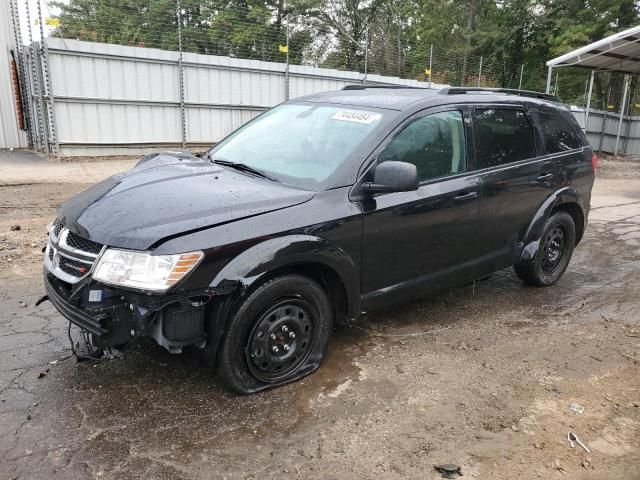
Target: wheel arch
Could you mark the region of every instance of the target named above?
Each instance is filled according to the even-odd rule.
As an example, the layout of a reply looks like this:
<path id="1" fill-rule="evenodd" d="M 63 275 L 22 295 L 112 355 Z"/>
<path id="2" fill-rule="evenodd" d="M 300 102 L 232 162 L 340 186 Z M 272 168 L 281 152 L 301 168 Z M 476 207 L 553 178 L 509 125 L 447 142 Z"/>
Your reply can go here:
<path id="1" fill-rule="evenodd" d="M 576 229 L 576 246 L 584 235 L 586 218 L 583 200 L 579 192 L 573 187 L 565 187 L 558 190 L 548 197 L 540 206 L 532 218 L 523 237 L 523 248 L 520 257 L 520 261 L 531 261 L 537 254 L 546 221 L 556 212 L 563 211 L 569 214 L 573 219 Z"/>
<path id="2" fill-rule="evenodd" d="M 210 318 L 215 320 L 207 323 L 207 340 L 205 355 L 212 364 L 216 364 L 219 347 L 233 313 L 246 298 L 260 285 L 274 277 L 290 274 L 306 275 L 316 281 L 326 290 L 334 312 L 334 319 L 338 323 L 357 316 L 360 310 L 359 270 L 352 258 L 340 248 L 325 239 L 304 235 L 293 235 L 267 240 L 246 250 L 228 263 L 215 277 L 210 286 L 228 293 L 216 300 L 209 311 Z"/>
<path id="3" fill-rule="evenodd" d="M 307 235 L 289 235 L 264 241 L 244 251 L 228 263 L 216 276 L 210 284 L 212 288 L 234 291 L 243 296 L 253 287 L 262 283 L 273 276 L 294 273 L 306 275 L 320 283 L 326 290 L 332 300 L 344 300 L 344 314 L 349 318 L 357 316 L 360 309 L 360 282 L 359 267 L 349 254 L 326 239 Z"/>

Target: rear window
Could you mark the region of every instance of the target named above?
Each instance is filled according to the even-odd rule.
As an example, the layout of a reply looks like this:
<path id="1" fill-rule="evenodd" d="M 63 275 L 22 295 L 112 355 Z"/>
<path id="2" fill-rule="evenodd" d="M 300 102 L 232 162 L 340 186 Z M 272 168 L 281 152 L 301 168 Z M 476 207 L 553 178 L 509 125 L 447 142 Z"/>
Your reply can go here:
<path id="1" fill-rule="evenodd" d="M 533 129 L 523 110 L 518 109 L 494 108 L 475 109 L 474 116 L 474 127 L 476 151 L 476 162 L 478 170 L 536 157 L 536 152 Z"/>
<path id="2" fill-rule="evenodd" d="M 571 125 L 557 112 L 541 111 L 538 114 L 544 140 L 545 148 L 547 153 L 556 153 L 576 149 L 582 147 L 582 142 L 579 136 Z"/>

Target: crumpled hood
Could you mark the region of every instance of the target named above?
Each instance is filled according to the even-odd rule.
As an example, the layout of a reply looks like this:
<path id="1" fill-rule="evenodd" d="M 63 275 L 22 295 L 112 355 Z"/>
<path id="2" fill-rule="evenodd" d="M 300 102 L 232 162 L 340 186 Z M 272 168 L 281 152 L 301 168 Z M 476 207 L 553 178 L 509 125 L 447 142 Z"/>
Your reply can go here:
<path id="1" fill-rule="evenodd" d="M 236 172 L 185 153 L 177 152 L 165 152 L 148 156 L 127 172 L 113 176 L 73 197 L 59 208 L 58 215 L 63 224 L 73 232 L 102 244 L 116 247 L 145 250 L 169 237 L 207 228 L 303 203 L 313 197 L 314 192 L 301 190 L 278 183 Z"/>

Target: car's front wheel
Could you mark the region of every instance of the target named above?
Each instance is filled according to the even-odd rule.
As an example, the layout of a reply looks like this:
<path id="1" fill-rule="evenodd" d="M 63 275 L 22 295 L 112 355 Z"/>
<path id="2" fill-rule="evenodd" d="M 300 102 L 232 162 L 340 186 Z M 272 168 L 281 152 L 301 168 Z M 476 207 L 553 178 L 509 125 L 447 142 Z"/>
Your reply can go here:
<path id="1" fill-rule="evenodd" d="M 333 322 L 331 305 L 324 289 L 312 279 L 299 275 L 288 275 L 270 279 L 255 289 L 237 309 L 227 329 L 220 352 L 218 374 L 226 385 L 236 392 L 246 394 L 297 380 L 317 370 L 325 354 Z"/>
<path id="2" fill-rule="evenodd" d="M 537 286 L 548 286 L 557 282 L 563 274 L 568 266 L 574 249 L 576 236 L 573 218 L 567 212 L 558 212 L 551 216 L 546 222 L 538 251 L 533 261 L 526 262 L 515 265 L 515 272 L 525 283 Z"/>

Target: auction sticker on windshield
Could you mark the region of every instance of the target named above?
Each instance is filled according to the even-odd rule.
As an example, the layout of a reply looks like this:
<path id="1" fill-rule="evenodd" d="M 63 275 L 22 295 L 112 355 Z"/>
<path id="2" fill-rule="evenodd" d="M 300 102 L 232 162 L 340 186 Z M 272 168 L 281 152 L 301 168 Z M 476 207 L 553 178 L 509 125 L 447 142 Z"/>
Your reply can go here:
<path id="1" fill-rule="evenodd" d="M 342 110 L 344 111 L 339 111 L 333 115 L 332 119 L 335 120 L 347 121 L 359 123 L 370 124 L 375 121 L 379 120 L 381 118 L 381 114 L 362 111 L 346 110 Z"/>

